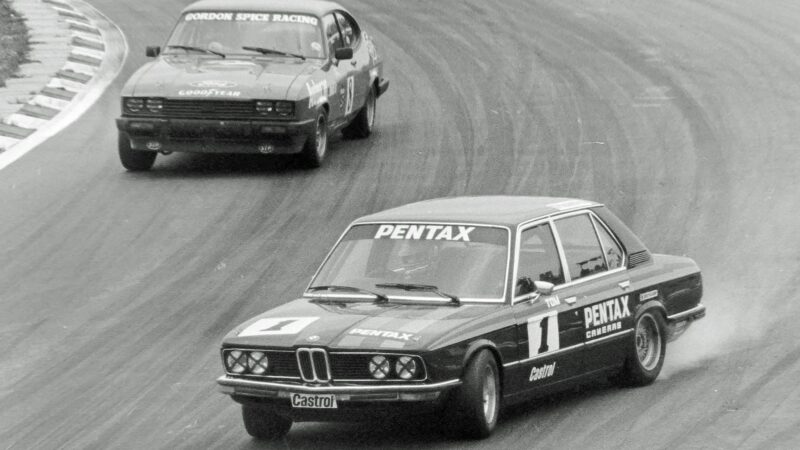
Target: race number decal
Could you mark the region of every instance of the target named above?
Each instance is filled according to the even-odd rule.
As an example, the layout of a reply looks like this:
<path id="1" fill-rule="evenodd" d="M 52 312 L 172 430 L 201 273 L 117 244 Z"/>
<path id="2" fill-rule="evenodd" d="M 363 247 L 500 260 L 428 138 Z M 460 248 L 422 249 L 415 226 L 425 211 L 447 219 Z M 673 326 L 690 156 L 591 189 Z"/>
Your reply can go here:
<path id="1" fill-rule="evenodd" d="M 353 110 L 354 92 L 355 88 L 354 83 L 354 77 L 350 76 L 347 80 L 346 95 L 345 114 L 350 114 Z"/>
<path id="2" fill-rule="evenodd" d="M 528 335 L 529 357 L 532 357 L 560 349 L 558 321 L 558 311 L 552 311 L 547 313 L 529 318 L 527 325 Z"/>
<path id="3" fill-rule="evenodd" d="M 310 324 L 318 319 L 318 317 L 287 317 L 283 318 L 270 318 L 260 319 L 240 332 L 238 336 L 286 335 L 297 334 Z"/>

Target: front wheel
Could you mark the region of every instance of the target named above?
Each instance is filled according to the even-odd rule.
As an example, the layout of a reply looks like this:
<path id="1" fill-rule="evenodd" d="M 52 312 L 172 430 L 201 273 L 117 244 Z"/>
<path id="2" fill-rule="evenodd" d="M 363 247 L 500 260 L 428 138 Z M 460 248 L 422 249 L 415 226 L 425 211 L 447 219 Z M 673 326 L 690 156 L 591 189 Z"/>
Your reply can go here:
<path id="1" fill-rule="evenodd" d="M 448 405 L 446 413 L 451 415 L 450 428 L 461 436 L 476 439 L 486 438 L 491 434 L 496 426 L 500 408 L 501 396 L 499 371 L 495 359 L 489 351 L 482 350 L 470 360 L 464 374 L 463 383 L 453 394 Z"/>
<path id="2" fill-rule="evenodd" d="M 304 164 L 308 167 L 316 168 L 321 166 L 327 153 L 328 141 L 327 115 L 324 109 L 321 109 L 317 116 L 314 133 L 308 137 L 301 152 L 300 156 Z"/>
<path id="3" fill-rule="evenodd" d="M 123 132 L 119 132 L 118 137 L 118 150 L 120 161 L 124 168 L 130 171 L 145 171 L 150 169 L 153 165 L 157 155 L 157 152 L 132 150 L 129 136 Z"/>
<path id="4" fill-rule="evenodd" d="M 258 408 L 253 406 L 243 405 L 242 410 L 243 421 L 246 430 L 249 434 L 257 439 L 268 440 L 281 438 L 287 434 L 292 425 L 292 420 L 276 414 L 272 411 Z"/>
<path id="5" fill-rule="evenodd" d="M 665 327 L 664 320 L 660 313 L 653 311 L 647 311 L 636 318 L 635 323 L 633 340 L 629 344 L 626 361 L 620 374 L 620 380 L 623 384 L 633 386 L 642 386 L 650 384 L 658 377 L 663 365 L 666 350 Z"/>

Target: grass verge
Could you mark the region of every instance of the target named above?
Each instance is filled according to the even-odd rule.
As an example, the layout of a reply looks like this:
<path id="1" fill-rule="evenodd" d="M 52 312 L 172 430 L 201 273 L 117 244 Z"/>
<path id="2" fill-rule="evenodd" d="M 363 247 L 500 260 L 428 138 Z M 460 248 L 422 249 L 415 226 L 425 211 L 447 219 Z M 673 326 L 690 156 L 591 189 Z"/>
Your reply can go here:
<path id="1" fill-rule="evenodd" d="M 12 9 L 8 0 L 0 0 L 0 87 L 4 87 L 7 79 L 14 77 L 21 63 L 24 62 L 27 55 L 29 43 L 29 35 L 23 18 Z"/>

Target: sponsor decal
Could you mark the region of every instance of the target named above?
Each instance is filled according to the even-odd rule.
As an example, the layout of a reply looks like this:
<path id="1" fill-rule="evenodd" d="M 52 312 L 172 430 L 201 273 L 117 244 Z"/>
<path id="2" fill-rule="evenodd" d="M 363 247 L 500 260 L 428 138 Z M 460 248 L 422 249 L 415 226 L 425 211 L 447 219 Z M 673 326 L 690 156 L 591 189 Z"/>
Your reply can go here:
<path id="1" fill-rule="evenodd" d="M 546 364 L 540 367 L 532 367 L 529 377 L 530 382 L 536 381 L 551 377 L 555 374 L 556 362 L 550 364 Z"/>
<path id="2" fill-rule="evenodd" d="M 560 301 L 558 297 L 559 296 L 554 296 L 546 298 L 545 299 L 545 304 L 550 308 L 560 305 Z"/>
<path id="3" fill-rule="evenodd" d="M 323 395 L 291 393 L 291 403 L 294 408 L 337 408 L 335 396 L 331 394 Z"/>
<path id="4" fill-rule="evenodd" d="M 238 91 L 223 90 L 219 89 L 213 88 L 211 89 L 194 89 L 180 90 L 178 93 L 179 96 L 210 97 L 240 97 L 242 92 Z"/>
<path id="5" fill-rule="evenodd" d="M 238 86 L 234 82 L 215 80 L 206 80 L 200 81 L 190 83 L 190 86 L 198 88 L 230 88 Z"/>
<path id="6" fill-rule="evenodd" d="M 373 239 L 380 239 L 382 238 L 404 240 L 441 240 L 470 242 L 470 233 L 476 228 L 465 226 L 433 225 L 400 225 L 382 224 L 378 229 Z"/>
<path id="7" fill-rule="evenodd" d="M 658 297 L 658 290 L 650 290 L 652 291 L 645 292 L 640 294 L 639 298 L 640 302 L 643 302 Z"/>
<path id="8" fill-rule="evenodd" d="M 348 334 L 372 337 L 381 337 L 385 339 L 391 339 L 400 341 L 419 340 L 413 333 L 409 333 L 393 331 L 388 331 L 372 329 L 361 329 L 357 328 L 349 331 Z"/>
<path id="9" fill-rule="evenodd" d="M 622 324 L 621 320 L 631 315 L 628 305 L 628 295 L 626 295 L 591 305 L 583 308 L 586 333 L 586 339 L 591 339 L 605 335 L 622 329 Z"/>
<path id="10" fill-rule="evenodd" d="M 297 334 L 310 324 L 319 319 L 319 317 L 278 317 L 276 318 L 268 318 L 260 319 L 240 332 L 238 337 L 251 336 L 284 335 L 290 335 Z"/>
<path id="11" fill-rule="evenodd" d="M 291 14 L 248 13 L 219 12 L 195 12 L 184 15 L 184 21 L 188 22 L 193 21 L 231 21 L 254 22 L 269 22 L 292 23 L 304 24 L 314 26 L 318 25 L 318 20 L 316 17 L 303 15 Z"/>
<path id="12" fill-rule="evenodd" d="M 315 84 L 311 79 L 306 83 L 306 87 L 309 95 L 309 108 L 313 108 L 323 103 L 324 97 L 328 89 L 328 85 L 327 80 L 323 80 Z"/>

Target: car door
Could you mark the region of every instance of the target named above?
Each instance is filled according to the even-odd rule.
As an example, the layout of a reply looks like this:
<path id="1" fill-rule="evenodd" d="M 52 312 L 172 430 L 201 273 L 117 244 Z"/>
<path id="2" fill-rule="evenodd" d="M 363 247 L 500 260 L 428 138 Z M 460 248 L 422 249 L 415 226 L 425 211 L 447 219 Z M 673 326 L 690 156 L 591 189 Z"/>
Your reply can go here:
<path id="1" fill-rule="evenodd" d="M 345 120 L 346 113 L 347 85 L 347 79 L 350 75 L 352 67 L 344 61 L 337 61 L 334 55 L 335 51 L 343 46 L 343 38 L 340 31 L 334 13 L 326 14 L 322 19 L 323 29 L 325 33 L 328 49 L 328 56 L 331 60 L 331 64 L 327 65 L 325 82 L 328 93 L 329 110 L 328 121 L 330 127 L 335 128 L 341 125 Z"/>
<path id="2" fill-rule="evenodd" d="M 554 292 L 548 295 L 535 291 L 534 282 L 539 281 L 550 283 L 556 287 L 563 285 L 566 280 L 551 223 L 545 221 L 529 225 L 520 230 L 517 241 L 515 269 L 515 290 L 512 305 L 517 325 L 517 337 L 518 361 L 509 367 L 508 388 L 511 392 L 523 393 L 575 377 L 582 372 L 583 366 L 580 355 L 583 343 L 583 324 L 578 306 L 573 302 L 574 298 L 565 297 L 563 292 Z"/>
<path id="3" fill-rule="evenodd" d="M 621 246 L 595 214 L 590 211 L 582 211 L 555 218 L 553 222 L 556 236 L 563 259 L 567 283 L 555 291 L 570 301 L 581 322 L 580 335 L 584 346 L 581 357 L 584 365 L 581 372 L 588 373 L 620 364 L 625 354 L 625 346 L 633 325 L 633 299 L 629 294 L 630 282 L 624 263 L 624 254 Z"/>
<path id="4" fill-rule="evenodd" d="M 364 104 L 369 82 L 369 71 L 370 57 L 369 52 L 364 43 L 361 35 L 361 31 L 354 18 L 344 11 L 337 11 L 336 16 L 340 31 L 342 34 L 344 46 L 349 47 L 353 49 L 353 58 L 341 64 L 349 65 L 349 69 L 346 82 L 346 90 L 345 115 L 352 115 L 357 112 Z"/>

